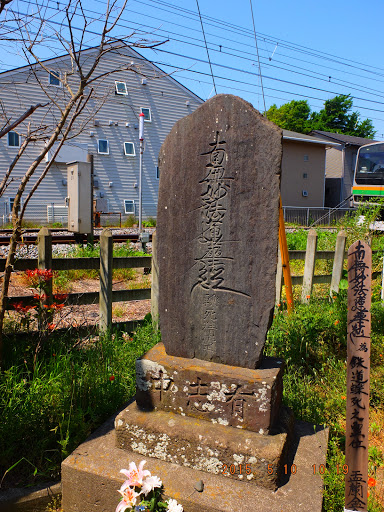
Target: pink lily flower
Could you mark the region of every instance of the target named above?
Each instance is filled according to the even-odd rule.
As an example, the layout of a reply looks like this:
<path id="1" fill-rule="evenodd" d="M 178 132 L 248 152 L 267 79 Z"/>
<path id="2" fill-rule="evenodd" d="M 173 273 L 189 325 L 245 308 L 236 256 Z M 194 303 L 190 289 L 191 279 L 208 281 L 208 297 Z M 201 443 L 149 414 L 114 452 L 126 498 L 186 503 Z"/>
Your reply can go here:
<path id="1" fill-rule="evenodd" d="M 147 462 L 144 460 L 139 463 L 139 467 L 137 468 L 135 462 L 130 462 L 128 470 L 122 469 L 120 472 L 124 474 L 127 478 L 127 479 L 121 487 L 120 491 L 124 491 L 127 487 L 131 486 L 136 487 L 141 487 L 143 482 L 143 478 L 147 476 L 151 477 L 151 473 L 147 470 L 143 470 L 143 466 Z"/>
<path id="2" fill-rule="evenodd" d="M 118 492 L 122 495 L 122 499 L 118 505 L 117 504 L 116 512 L 123 512 L 127 509 L 131 509 L 132 507 L 136 505 L 137 499 L 139 495 L 140 497 L 140 493 L 136 493 L 134 490 L 129 487 L 124 490 L 125 491 L 120 490 Z"/>

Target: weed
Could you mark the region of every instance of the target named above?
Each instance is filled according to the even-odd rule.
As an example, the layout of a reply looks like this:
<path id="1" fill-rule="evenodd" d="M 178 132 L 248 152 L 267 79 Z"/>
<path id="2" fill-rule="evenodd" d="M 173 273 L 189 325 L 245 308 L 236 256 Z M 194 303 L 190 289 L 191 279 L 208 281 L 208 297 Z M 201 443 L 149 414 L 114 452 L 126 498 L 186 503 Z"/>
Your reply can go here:
<path id="1" fill-rule="evenodd" d="M 137 225 L 138 222 L 134 215 L 129 215 L 125 220 L 122 225 L 123 225 L 123 227 L 131 228 L 132 227 L 135 225 Z"/>
<path id="2" fill-rule="evenodd" d="M 5 475 L 3 485 L 26 485 L 42 478 L 46 480 L 59 478 L 61 460 L 74 450 L 96 428 L 135 393 L 135 360 L 159 340 L 159 334 L 153 331 L 150 320 L 131 337 L 117 330 L 101 337 L 74 338 L 72 333 L 59 337 L 52 332 L 48 344 L 43 345 L 34 363 L 36 340 L 30 336 L 8 341 L 5 352 L 4 369 L 0 375 L 0 469 L 0 477 L 20 459 L 20 453 L 25 454 L 29 462 L 19 462 L 17 473 L 10 471 Z"/>
<path id="3" fill-rule="evenodd" d="M 143 227 L 147 227 L 147 228 L 151 227 L 155 227 L 156 225 L 156 219 L 152 217 L 149 217 L 148 219 L 142 222 Z"/>
<path id="4" fill-rule="evenodd" d="M 283 358 L 286 362 L 283 402 L 292 408 L 296 417 L 315 424 L 326 424 L 330 429 L 330 435 L 327 458 L 327 470 L 324 476 L 325 489 L 323 510 L 327 512 L 338 512 L 344 508 L 344 475 L 336 470 L 345 464 L 344 450 L 345 446 L 346 350 L 347 293 L 345 289 L 341 289 L 339 293 L 334 295 L 331 301 L 327 299 L 312 299 L 309 305 L 297 305 L 293 313 L 289 316 L 285 309 L 277 309 L 272 327 L 269 331 L 265 350 L 265 354 Z M 384 352 L 384 338 L 383 333 L 384 315 L 381 303 L 373 303 L 372 310 L 371 379 L 370 400 L 371 409 L 375 411 L 375 423 L 371 423 L 371 433 L 380 433 L 384 427 L 384 415 L 382 409 L 384 401 L 384 370 L 383 366 Z M 375 477 L 377 468 L 383 465 L 383 448 L 375 445 L 380 442 L 377 438 L 375 444 L 369 448 L 369 477 Z M 383 510 L 377 499 L 376 491 L 371 491 L 368 503 L 368 512 L 378 512 Z"/>

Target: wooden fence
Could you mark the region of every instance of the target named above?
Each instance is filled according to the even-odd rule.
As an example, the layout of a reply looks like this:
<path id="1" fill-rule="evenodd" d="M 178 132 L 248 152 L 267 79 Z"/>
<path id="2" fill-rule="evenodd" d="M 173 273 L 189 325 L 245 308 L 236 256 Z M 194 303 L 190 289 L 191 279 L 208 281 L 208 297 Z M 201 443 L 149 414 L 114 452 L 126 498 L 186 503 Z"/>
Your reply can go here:
<path id="1" fill-rule="evenodd" d="M 84 269 L 89 270 L 95 269 L 100 271 L 100 292 L 70 293 L 66 299 L 66 305 L 83 305 L 99 303 L 100 317 L 100 329 L 105 332 L 112 324 L 112 303 L 124 301 L 145 300 L 151 298 L 151 288 L 146 288 L 130 290 L 112 290 L 112 270 L 126 268 L 152 268 L 152 256 L 132 257 L 113 257 L 113 239 L 110 229 L 105 229 L 100 237 L 100 257 L 86 258 L 52 258 L 52 236 L 47 228 L 41 228 L 38 237 L 38 259 L 19 259 L 15 261 L 14 271 L 21 271 L 39 269 L 46 269 L 55 271 Z M 306 251 L 289 251 L 290 260 L 305 260 L 304 275 L 298 276 L 292 276 L 292 285 L 302 285 L 302 302 L 308 302 L 314 284 L 325 283 L 330 283 L 330 293 L 338 292 L 343 270 L 343 263 L 347 256 L 345 250 L 346 236 L 345 232 L 340 232 L 337 237 L 335 251 L 317 251 L 317 234 L 315 230 L 310 230 L 308 235 Z M 333 260 L 333 270 L 331 275 L 315 275 L 315 260 Z M 276 303 L 280 303 L 283 279 L 281 258 L 279 254 L 276 283 Z M 25 305 L 34 304 L 35 299 L 31 296 L 20 296 L 8 298 L 7 309 L 13 309 L 13 305 L 21 302 Z M 158 291 L 157 282 L 157 267 L 154 261 L 153 266 L 152 287 L 153 297 L 152 311 L 156 311 Z M 0 272 L 5 270 L 5 259 L 0 259 Z M 47 303 L 52 303 L 53 298 L 51 290 L 46 299 Z M 382 272 L 373 272 L 372 278 L 378 278 Z"/>
<path id="2" fill-rule="evenodd" d="M 131 257 L 113 257 L 113 238 L 110 229 L 105 229 L 100 237 L 100 257 L 86 258 L 52 258 L 52 237 L 48 229 L 43 227 L 38 234 L 38 259 L 16 259 L 14 266 L 14 271 L 23 271 L 36 269 L 57 271 L 68 270 L 90 270 L 95 269 L 100 271 L 100 292 L 69 293 L 65 301 L 65 305 L 83 305 L 99 303 L 100 317 L 100 328 L 103 332 L 112 325 L 112 302 L 143 300 L 151 298 L 151 288 L 147 288 L 128 290 L 112 290 L 112 270 L 126 268 L 151 268 L 151 256 Z M 7 309 L 14 309 L 13 305 L 21 302 L 25 305 L 35 304 L 35 299 L 31 296 L 9 297 L 7 304 Z M 44 302 L 50 305 L 53 301 L 52 286 Z M 5 259 L 0 259 L 0 272 L 5 270 Z"/>
<path id="3" fill-rule="evenodd" d="M 292 276 L 292 285 L 302 285 L 301 303 L 305 303 L 309 301 L 312 291 L 313 284 L 330 284 L 330 294 L 339 292 L 339 284 L 343 274 L 343 268 L 344 260 L 347 259 L 347 252 L 345 252 L 346 234 L 344 231 L 340 231 L 337 236 L 335 251 L 317 251 L 317 232 L 312 229 L 308 232 L 307 245 L 306 250 L 289 250 L 289 260 L 304 260 L 304 275 L 296 276 Z M 333 260 L 333 267 L 332 274 L 327 274 L 315 275 L 315 264 L 317 260 Z M 281 297 L 283 278 L 281 256 L 279 255 L 276 282 L 276 303 L 280 303 Z M 372 272 L 372 278 L 376 278 L 382 276 L 382 271 Z M 372 251 L 373 255 L 379 251 Z"/>

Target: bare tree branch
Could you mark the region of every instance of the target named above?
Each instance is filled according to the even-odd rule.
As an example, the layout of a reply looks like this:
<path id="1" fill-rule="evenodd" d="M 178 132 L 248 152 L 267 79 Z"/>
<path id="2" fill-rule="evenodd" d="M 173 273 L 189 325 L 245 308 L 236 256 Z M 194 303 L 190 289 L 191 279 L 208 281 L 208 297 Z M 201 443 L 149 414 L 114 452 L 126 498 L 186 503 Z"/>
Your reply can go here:
<path id="1" fill-rule="evenodd" d="M 36 109 L 45 107 L 49 104 L 48 103 L 44 104 L 38 103 L 40 104 L 33 105 L 28 109 L 17 119 L 12 123 L 1 130 L 0 131 L 0 138 L 4 137 L 8 132 L 12 131 L 21 123 L 33 113 Z"/>
<path id="2" fill-rule="evenodd" d="M 51 18 L 50 7 L 36 4 L 36 9 L 20 17 L 20 13 L 13 12 L 13 20 L 17 25 L 21 40 L 22 51 L 29 67 L 30 75 L 43 93 L 46 101 L 27 108 L 12 121 L 14 117 L 0 102 L 0 106 L 5 123 L 0 132 L 0 138 L 19 126 L 24 126 L 27 119 L 28 124 L 23 142 L 8 168 L 0 185 L 0 196 L 13 179 L 12 175 L 18 165 L 21 167 L 21 158 L 29 144 L 40 141 L 44 143 L 37 156 L 23 171 L 13 202 L 12 215 L 13 232 L 11 237 L 4 275 L 0 277 L 3 281 L 0 298 L 0 365 L 2 348 L 2 332 L 9 285 L 15 259 L 17 244 L 22 234 L 22 221 L 31 198 L 47 175 L 65 142 L 77 136 L 94 117 L 110 94 L 110 87 L 106 92 L 103 84 L 105 77 L 124 70 L 143 75 L 140 69 L 129 64 L 131 57 L 126 50 L 131 47 L 154 48 L 164 43 L 157 41 L 149 41 L 141 39 L 136 42 L 130 42 L 136 33 L 132 33 L 125 37 L 115 37 L 114 33 L 128 0 L 122 0 L 118 7 L 118 0 L 107 0 L 105 15 L 97 19 L 88 19 L 81 0 L 68 0 L 68 4 L 59 12 L 62 16 L 61 24 Z M 48 83 L 48 77 L 51 70 L 49 62 L 40 58 L 40 49 L 52 38 L 58 42 L 69 58 L 69 63 L 58 77 L 62 87 L 51 88 Z M 97 44 L 92 52 L 84 60 L 82 52 L 85 48 L 90 25 L 95 22 L 102 23 Z M 106 56 L 117 51 L 128 62 L 113 70 L 105 71 L 99 67 Z M 0 13 L 9 3 L 13 0 L 0 0 Z M 53 151 L 49 161 L 43 164 L 44 160 L 51 150 Z M 39 173 L 38 177 L 29 190 L 32 179 Z M 63 67 L 67 61 L 65 57 L 61 63 Z M 96 91 L 104 92 L 100 97 Z M 47 83 L 42 77 L 46 74 Z M 23 205 L 21 199 L 26 196 Z M 79 24 L 81 33 L 78 37 Z"/>

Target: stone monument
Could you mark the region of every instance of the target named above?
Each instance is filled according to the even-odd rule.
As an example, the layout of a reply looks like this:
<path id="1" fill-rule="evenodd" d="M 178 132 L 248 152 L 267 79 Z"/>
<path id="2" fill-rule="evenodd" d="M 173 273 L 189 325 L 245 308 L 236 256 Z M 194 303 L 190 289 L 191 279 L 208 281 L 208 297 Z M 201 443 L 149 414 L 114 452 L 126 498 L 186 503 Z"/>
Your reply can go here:
<path id="1" fill-rule="evenodd" d="M 235 96 L 219 95 L 176 124 L 164 143 L 159 156 L 160 176 L 157 231 L 160 296 L 159 301 L 162 339 L 168 354 L 188 358 L 194 358 L 253 369 L 260 365 L 267 331 L 271 324 L 275 300 L 274 294 L 278 243 L 278 226 L 282 145 L 282 134 L 280 129 L 260 115 L 250 104 Z"/>
<path id="2" fill-rule="evenodd" d="M 263 348 L 273 316 L 277 260 L 282 132 L 242 99 L 229 95 L 217 95 L 176 124 L 164 143 L 159 156 L 160 174 L 156 254 L 159 273 L 159 319 L 163 343 L 157 345 L 137 362 L 137 400 L 118 416 L 115 422 L 118 446 L 183 466 L 255 483 L 270 489 L 275 489 L 284 463 L 289 432 L 289 414 L 283 421 L 281 408 L 283 361 L 263 357 Z"/>

